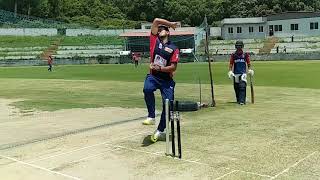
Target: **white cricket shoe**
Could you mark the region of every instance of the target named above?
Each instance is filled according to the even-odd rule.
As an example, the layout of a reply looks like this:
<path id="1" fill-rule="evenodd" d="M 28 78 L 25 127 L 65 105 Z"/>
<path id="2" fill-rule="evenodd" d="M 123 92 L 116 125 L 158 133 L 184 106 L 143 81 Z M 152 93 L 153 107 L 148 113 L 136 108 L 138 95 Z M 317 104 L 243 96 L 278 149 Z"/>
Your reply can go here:
<path id="1" fill-rule="evenodd" d="M 149 117 L 141 123 L 144 125 L 154 125 L 155 123 L 155 118 L 151 118 Z"/>
<path id="2" fill-rule="evenodd" d="M 158 130 L 157 130 L 151 135 L 150 140 L 154 143 L 158 141 L 158 140 L 163 141 L 165 141 L 166 133 L 164 132 L 162 132 Z"/>

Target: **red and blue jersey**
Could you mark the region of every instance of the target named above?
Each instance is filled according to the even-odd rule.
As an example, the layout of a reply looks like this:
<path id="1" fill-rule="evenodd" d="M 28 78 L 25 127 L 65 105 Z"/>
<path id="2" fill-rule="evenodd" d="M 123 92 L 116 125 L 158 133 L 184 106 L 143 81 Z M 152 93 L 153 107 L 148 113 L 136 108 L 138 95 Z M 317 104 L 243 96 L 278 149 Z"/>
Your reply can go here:
<path id="1" fill-rule="evenodd" d="M 172 62 L 173 63 L 178 63 L 179 59 L 179 50 L 173 43 L 169 41 L 165 44 L 161 42 L 158 36 L 151 33 L 150 38 L 150 57 L 151 63 L 153 63 L 162 67 L 170 66 Z M 151 70 L 151 74 L 161 79 L 167 80 L 172 79 L 173 75 L 172 73 L 162 72 Z"/>
<path id="2" fill-rule="evenodd" d="M 247 72 L 247 66 L 250 67 L 250 57 L 248 53 L 243 53 L 243 51 L 238 51 L 236 52 L 231 54 L 230 61 L 230 66 L 233 66 L 233 70 L 234 74 L 243 74 Z"/>

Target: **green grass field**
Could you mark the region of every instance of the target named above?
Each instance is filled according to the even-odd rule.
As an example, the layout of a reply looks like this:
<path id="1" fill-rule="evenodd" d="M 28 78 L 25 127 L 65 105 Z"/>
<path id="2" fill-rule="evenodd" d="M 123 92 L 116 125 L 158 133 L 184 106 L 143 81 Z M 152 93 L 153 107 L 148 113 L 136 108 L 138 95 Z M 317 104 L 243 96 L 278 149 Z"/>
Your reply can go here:
<path id="1" fill-rule="evenodd" d="M 1 36 L 0 47 L 0 48 L 13 47 L 43 47 L 47 47 L 51 45 L 54 41 L 60 38 L 60 36 L 51 36 L 53 37 L 45 36 L 34 37 L 30 36 Z M 70 45 L 74 46 L 95 45 L 123 45 L 123 39 L 115 36 L 101 36 L 97 37 L 93 36 L 80 36 L 76 37 L 64 37 L 62 40 L 60 45 L 70 46 Z"/>
<path id="2" fill-rule="evenodd" d="M 320 84 L 318 80 L 320 76 L 320 61 L 297 61 L 293 62 L 253 62 L 255 73 L 255 83 L 256 105 L 239 106 L 235 104 L 232 83 L 227 77 L 228 63 L 214 63 L 213 66 L 217 107 L 204 109 L 191 113 L 183 113 L 182 130 L 184 157 L 195 159 L 210 166 L 210 171 L 199 170 L 205 174 L 198 174 L 197 179 L 215 179 L 219 177 L 226 179 L 320 179 L 320 156 L 319 152 L 320 142 L 320 101 Z M 145 108 L 142 91 L 144 78 L 148 70 L 146 64 L 136 68 L 131 64 L 126 65 L 55 66 L 52 73 L 47 72 L 46 67 L 0 67 L 0 98 L 19 99 L 14 105 L 22 110 L 54 110 L 76 108 L 112 107 Z M 210 97 L 210 89 L 207 63 L 191 64 L 179 64 L 175 79 L 177 83 L 176 90 L 176 99 L 183 100 L 198 100 L 199 93 L 198 86 L 198 77 L 201 77 L 203 92 L 203 99 L 209 101 Z M 159 158 L 158 165 L 167 169 L 173 177 L 179 172 L 190 172 L 183 164 L 178 165 L 171 161 Z M 150 167 L 147 162 L 136 165 L 138 172 L 149 174 L 142 169 Z M 160 143 L 146 148 L 160 148 L 165 145 Z M 160 107 L 160 95 L 157 91 L 157 106 Z M 156 169 L 151 168 L 153 173 L 157 174 Z M 250 92 L 248 87 L 248 97 L 250 100 Z M 132 145 L 129 140 L 126 145 Z"/>
<path id="3" fill-rule="evenodd" d="M 113 81 L 136 82 L 142 82 L 148 71 L 147 65 L 143 65 L 136 68 L 131 64 L 120 65 L 116 64 L 114 65 L 90 65 L 68 66 L 55 66 L 53 73 L 47 73 L 45 67 L 2 67 L 0 73 L 0 78 L 12 78 L 35 79 L 54 79 L 77 80 L 94 80 Z M 320 66 L 319 61 L 304 61 L 288 62 L 283 61 L 281 62 L 253 62 L 254 69 L 256 74 L 255 79 L 256 85 L 261 86 L 290 87 L 320 89 L 320 84 L 315 82 L 315 78 L 320 74 L 318 70 Z M 187 83 L 191 84 L 198 83 L 198 79 L 200 76 L 202 82 L 209 84 L 208 69 L 207 63 L 198 63 L 196 64 L 190 63 L 179 64 L 178 71 L 176 72 L 175 79 L 178 83 Z M 228 63 L 217 62 L 212 64 L 213 70 L 213 76 L 215 83 L 219 85 L 226 84 L 230 84 L 230 80 L 227 78 L 228 67 Z"/>
<path id="4" fill-rule="evenodd" d="M 45 67 L 5 67 L 0 69 L 1 85 L 1 91 L 0 96 L 4 97 L 17 98 L 22 97 L 30 100 L 21 102 L 26 107 L 45 109 L 73 108 L 74 107 L 98 107 L 113 104 L 128 107 L 136 106 L 143 107 L 142 94 L 143 81 L 148 71 L 146 64 L 135 69 L 131 63 L 126 65 L 88 65 L 82 66 L 55 66 L 53 73 L 48 73 Z M 320 89 L 320 83 L 316 83 L 315 78 L 320 75 L 319 68 L 320 62 L 316 61 L 307 61 L 303 62 L 258 62 L 254 63 L 254 68 L 256 72 L 254 81 L 256 86 L 301 88 Z M 199 76 L 203 84 L 209 84 L 208 67 L 206 63 L 194 64 L 190 64 L 180 64 L 175 78 L 178 88 L 180 83 L 189 84 L 194 88 L 198 87 Z M 231 87 L 232 82 L 226 77 L 228 63 L 213 63 L 213 76 L 215 85 L 227 85 Z M 132 82 L 136 87 L 128 90 L 127 86 L 128 82 Z M 197 96 L 199 89 L 195 89 L 191 95 Z M 110 82 L 117 83 L 116 87 L 109 87 Z M 113 95 L 113 89 L 120 89 L 114 93 L 121 93 L 121 95 Z M 34 98 L 41 99 L 38 103 Z M 176 95 L 183 97 L 184 93 Z M 66 95 L 65 91 L 72 91 Z M 129 102 L 123 104 L 123 100 Z M 7 90 L 10 86 L 13 89 Z M 74 87 L 78 88 L 73 92 Z M 86 103 L 89 99 L 91 103 Z M 94 90 L 88 91 L 87 88 Z M 50 98 L 55 100 L 48 101 Z M 118 99 L 119 101 L 113 100 Z"/>

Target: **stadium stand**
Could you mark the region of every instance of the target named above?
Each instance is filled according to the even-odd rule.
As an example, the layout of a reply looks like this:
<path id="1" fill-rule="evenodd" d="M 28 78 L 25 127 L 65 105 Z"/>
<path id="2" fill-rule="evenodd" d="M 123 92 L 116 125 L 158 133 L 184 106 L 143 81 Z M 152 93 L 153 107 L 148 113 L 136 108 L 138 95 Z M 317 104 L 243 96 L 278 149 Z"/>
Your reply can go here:
<path id="1" fill-rule="evenodd" d="M 237 40 L 211 40 L 209 44 L 209 46 L 210 54 L 215 55 L 227 55 L 232 53 L 235 51 L 235 47 L 234 45 L 236 41 Z M 252 54 L 258 54 L 260 50 L 263 46 L 264 45 L 264 41 L 259 39 L 244 39 L 243 41 L 245 44 L 244 51 L 249 53 Z M 200 47 L 198 49 L 198 54 L 204 54 L 204 43 L 202 43 Z"/>
<path id="2" fill-rule="evenodd" d="M 291 38 L 280 38 L 279 40 L 275 45 L 273 49 L 272 47 L 271 53 L 277 53 L 277 46 L 278 48 L 278 53 L 308 53 L 319 52 L 320 50 L 320 37 L 294 37 L 294 39 L 293 43 Z"/>
<path id="3" fill-rule="evenodd" d="M 124 46 L 118 45 L 96 45 L 92 46 L 60 46 L 57 51 L 54 57 L 59 58 L 63 58 L 82 57 L 97 57 L 102 55 L 105 56 L 116 57 L 120 57 L 120 53 L 118 52 L 122 51 L 123 47 Z"/>

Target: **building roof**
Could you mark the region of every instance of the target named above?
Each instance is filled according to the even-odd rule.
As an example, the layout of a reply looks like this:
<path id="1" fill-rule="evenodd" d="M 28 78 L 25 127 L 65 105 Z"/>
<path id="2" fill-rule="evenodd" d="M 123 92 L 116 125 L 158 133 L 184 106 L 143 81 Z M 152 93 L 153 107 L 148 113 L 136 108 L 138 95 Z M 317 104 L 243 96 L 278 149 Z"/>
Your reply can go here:
<path id="1" fill-rule="evenodd" d="M 127 32 L 120 34 L 120 37 L 149 37 L 150 35 L 150 31 L 146 32 Z M 170 31 L 170 36 L 189 36 L 194 35 L 194 32 L 192 31 Z"/>
<path id="2" fill-rule="evenodd" d="M 265 23 L 266 21 L 266 19 L 262 17 L 255 17 L 251 18 L 227 18 L 223 19 L 221 23 L 223 24 L 221 25 L 234 24 L 256 24 Z"/>
<path id="3" fill-rule="evenodd" d="M 270 21 L 282 20 L 293 19 L 309 18 L 316 17 L 320 17 L 320 12 L 311 12 L 295 11 L 291 11 L 289 12 L 285 12 L 273 15 L 271 15 L 267 16 L 267 20 Z"/>

